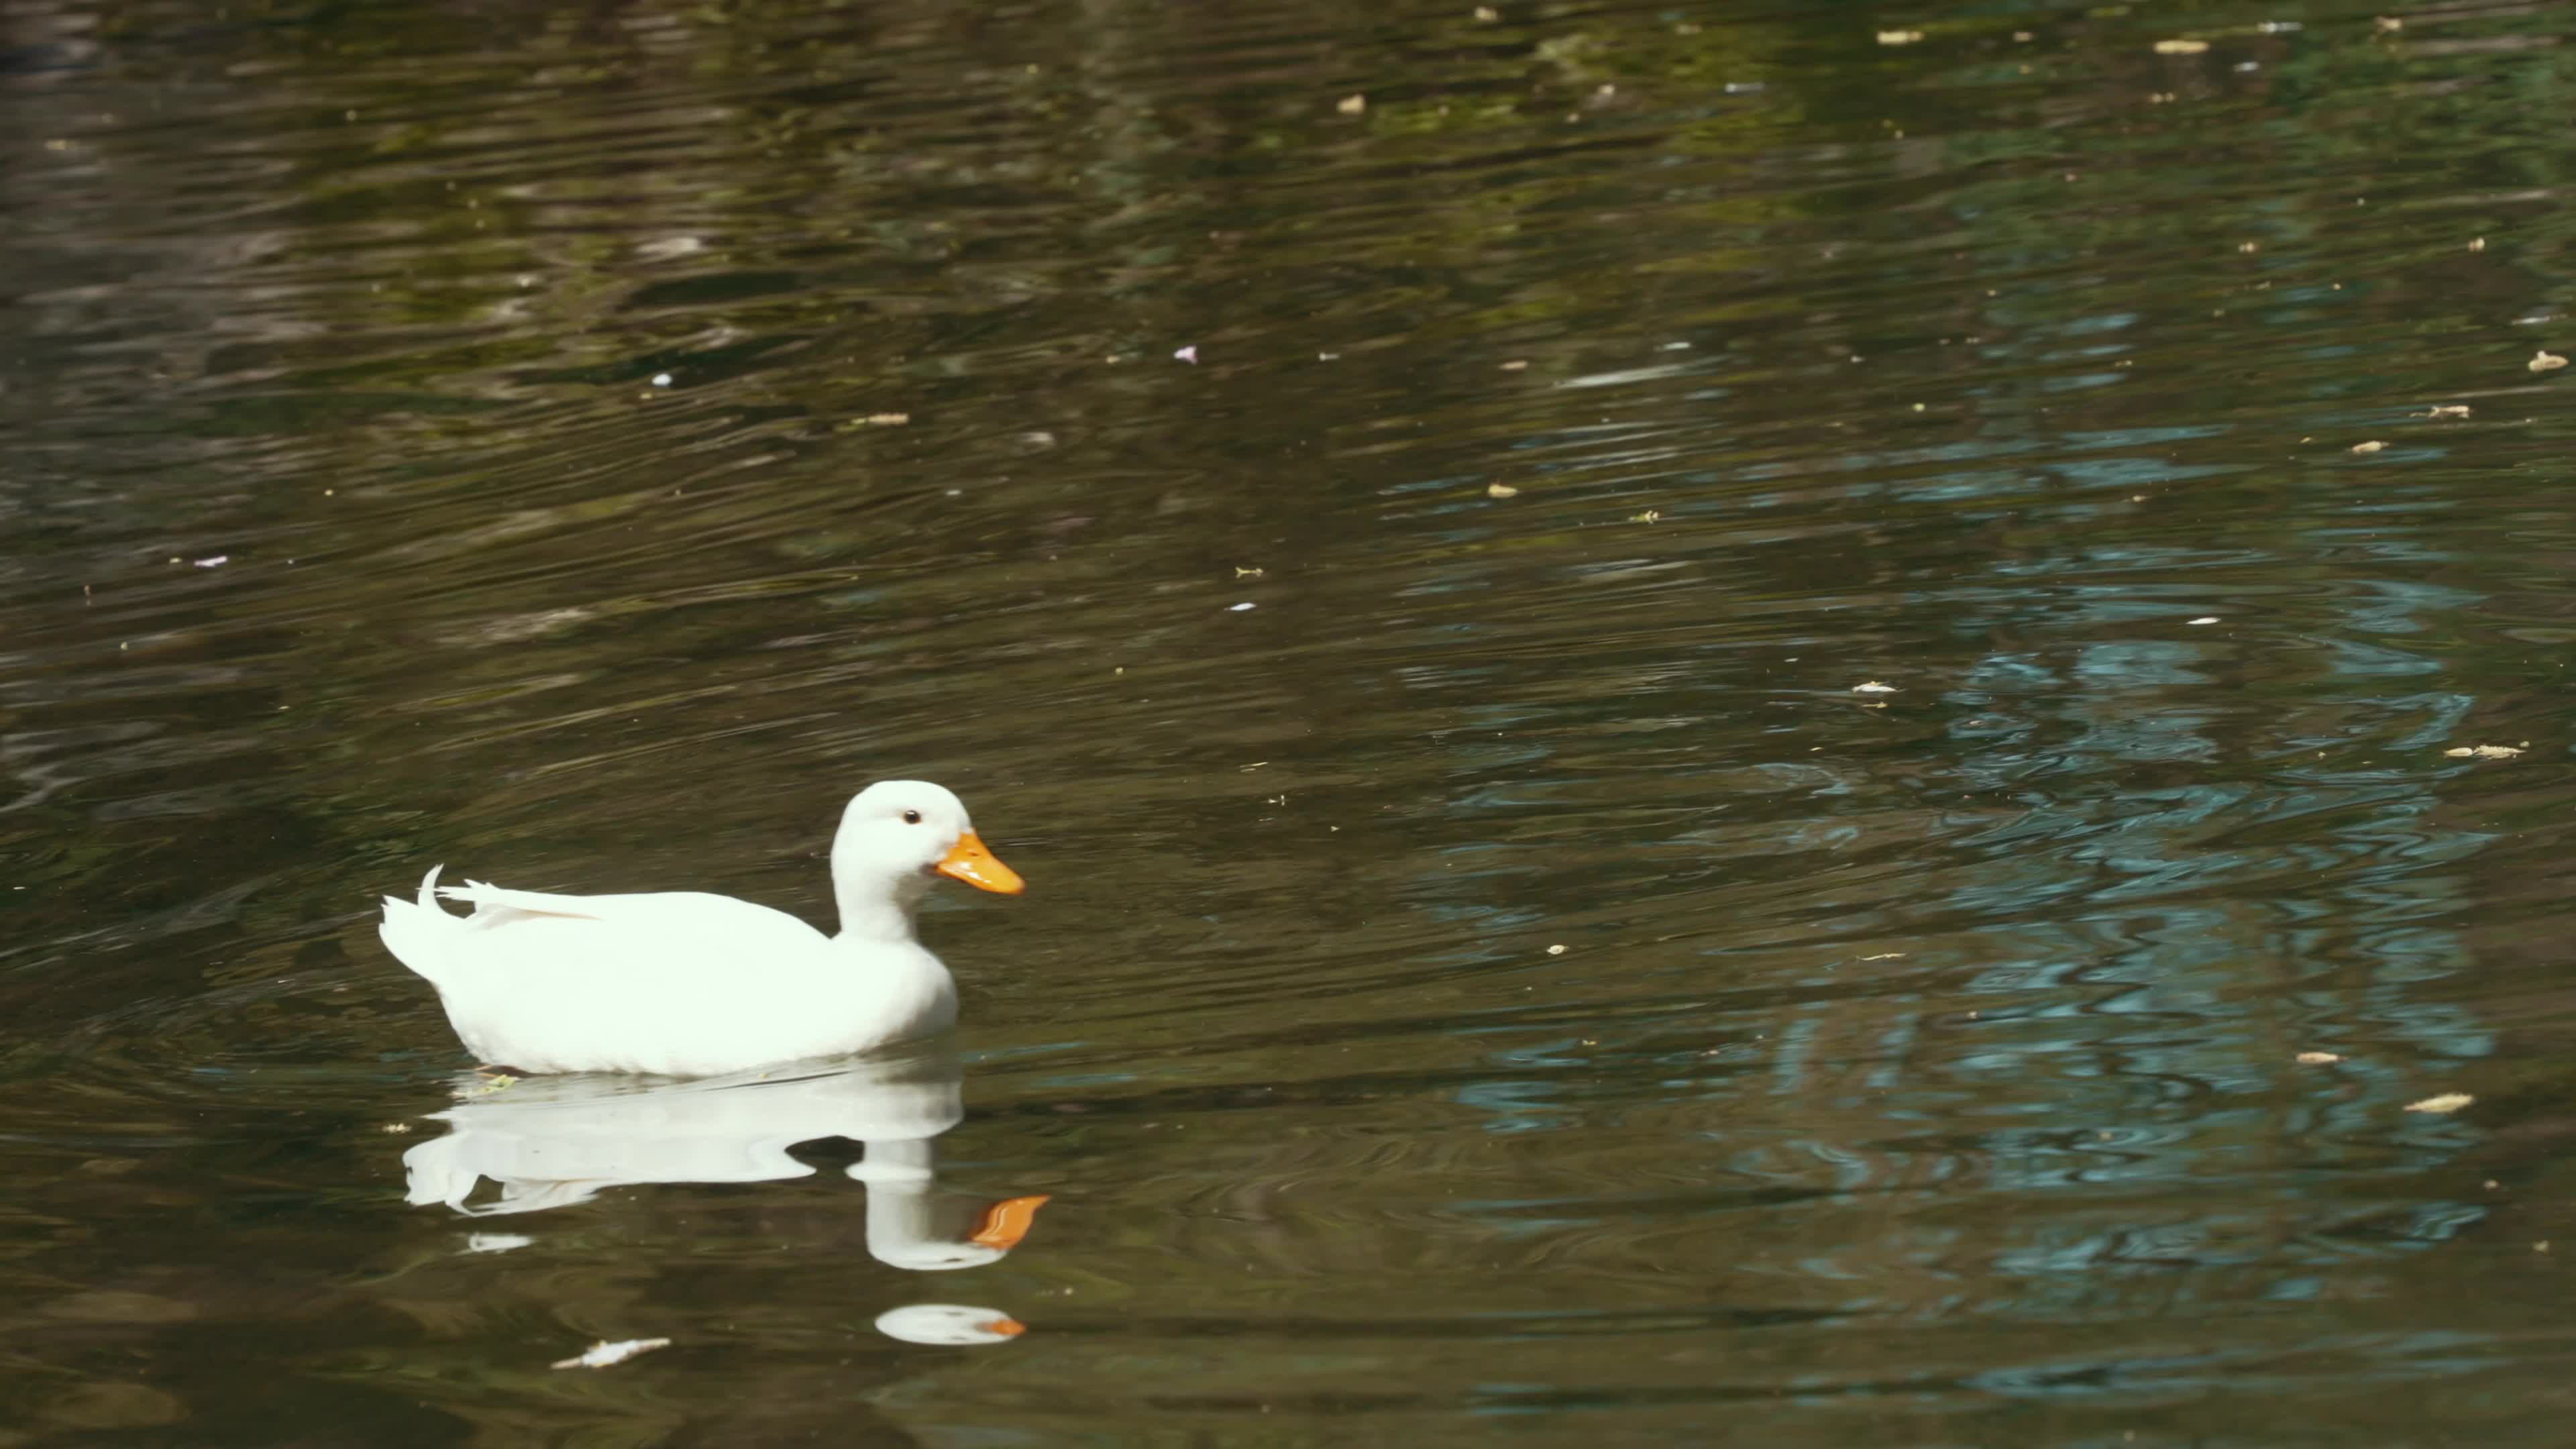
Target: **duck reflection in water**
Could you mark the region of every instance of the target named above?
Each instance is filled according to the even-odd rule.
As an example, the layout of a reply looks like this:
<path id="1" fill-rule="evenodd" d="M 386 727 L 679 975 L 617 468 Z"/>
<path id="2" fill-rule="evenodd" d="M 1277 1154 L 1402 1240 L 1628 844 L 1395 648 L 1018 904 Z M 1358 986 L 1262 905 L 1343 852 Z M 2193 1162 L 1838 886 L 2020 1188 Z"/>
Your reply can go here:
<path id="1" fill-rule="evenodd" d="M 933 1140 L 963 1119 L 961 1065 L 954 1051 L 941 1045 L 883 1057 L 785 1067 L 731 1076 L 659 1081 L 626 1076 L 574 1075 L 527 1079 L 501 1087 L 471 1074 L 461 1079 L 459 1104 L 430 1118 L 448 1123 L 447 1135 L 413 1146 L 404 1156 L 409 1203 L 440 1204 L 471 1216 L 508 1215 L 574 1206 L 612 1188 L 634 1184 L 759 1182 L 809 1176 L 817 1169 L 789 1154 L 796 1144 L 838 1137 L 860 1142 L 864 1156 L 846 1171 L 867 1187 L 865 1234 L 870 1255 L 891 1266 L 921 1272 L 977 1267 L 1000 1260 L 1028 1233 L 1045 1195 L 990 1201 L 937 1192 Z M 936 1341 L 991 1342 L 1017 1334 L 1020 1325 L 989 1310 L 959 1309 L 984 1336 Z M 468 1201 L 487 1177 L 499 1187 L 499 1196 L 476 1204 Z"/>

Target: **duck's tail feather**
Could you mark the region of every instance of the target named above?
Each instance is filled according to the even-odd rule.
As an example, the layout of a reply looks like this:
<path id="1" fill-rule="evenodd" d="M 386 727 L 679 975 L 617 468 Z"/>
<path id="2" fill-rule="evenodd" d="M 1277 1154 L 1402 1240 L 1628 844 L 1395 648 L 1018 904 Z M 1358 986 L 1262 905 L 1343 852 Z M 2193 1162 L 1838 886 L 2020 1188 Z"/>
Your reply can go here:
<path id="1" fill-rule="evenodd" d="M 387 895 L 378 934 L 389 951 L 409 969 L 435 982 L 445 958 L 444 939 L 463 922 L 437 904 L 437 879 L 444 865 L 430 867 L 413 902 Z"/>
<path id="2" fill-rule="evenodd" d="M 560 917 L 576 919 L 598 919 L 598 898 L 500 888 L 487 882 L 469 880 L 464 887 L 437 887 L 439 897 L 471 903 L 476 907 L 470 919 L 478 923 L 502 924 L 524 917 Z"/>

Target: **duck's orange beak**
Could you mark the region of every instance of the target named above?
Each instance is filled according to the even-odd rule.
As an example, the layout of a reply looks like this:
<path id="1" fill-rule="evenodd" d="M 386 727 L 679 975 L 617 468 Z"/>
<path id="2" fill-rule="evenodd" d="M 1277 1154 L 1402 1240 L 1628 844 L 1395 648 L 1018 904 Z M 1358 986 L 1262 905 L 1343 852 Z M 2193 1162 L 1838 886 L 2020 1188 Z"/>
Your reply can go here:
<path id="1" fill-rule="evenodd" d="M 986 1322 L 980 1325 L 983 1331 L 1007 1338 L 1020 1336 L 1026 1332 L 1026 1325 L 1012 1318 L 1004 1316 Z"/>
<path id="2" fill-rule="evenodd" d="M 1032 1228 L 1037 1210 L 1050 1200 L 1050 1195 L 1033 1195 L 1013 1198 L 994 1203 L 982 1213 L 978 1228 L 970 1235 L 969 1242 L 1007 1252 L 1016 1247 Z"/>
<path id="3" fill-rule="evenodd" d="M 1025 889 L 1025 883 L 1019 875 L 993 855 L 973 830 L 966 831 L 934 868 L 936 872 L 987 891 L 1017 895 Z"/>

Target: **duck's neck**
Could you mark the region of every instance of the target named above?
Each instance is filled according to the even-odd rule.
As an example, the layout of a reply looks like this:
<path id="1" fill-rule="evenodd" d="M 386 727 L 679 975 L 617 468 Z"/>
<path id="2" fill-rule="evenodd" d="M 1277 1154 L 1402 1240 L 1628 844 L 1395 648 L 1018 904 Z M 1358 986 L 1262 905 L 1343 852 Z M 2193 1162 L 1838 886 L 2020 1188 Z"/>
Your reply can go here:
<path id="1" fill-rule="evenodd" d="M 915 939 L 914 919 L 919 904 L 930 884 L 928 876 L 909 872 L 893 879 L 835 870 L 835 888 L 840 920 L 839 942 L 908 942 Z"/>

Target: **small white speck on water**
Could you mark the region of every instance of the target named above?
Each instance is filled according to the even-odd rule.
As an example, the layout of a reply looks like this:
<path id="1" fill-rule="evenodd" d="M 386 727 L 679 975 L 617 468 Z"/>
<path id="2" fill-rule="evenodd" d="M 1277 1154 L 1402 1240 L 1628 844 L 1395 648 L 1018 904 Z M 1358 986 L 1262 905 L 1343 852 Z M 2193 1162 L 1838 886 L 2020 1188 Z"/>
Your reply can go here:
<path id="1" fill-rule="evenodd" d="M 2528 749 L 2528 740 L 2519 745 L 2515 746 L 2488 744 L 2450 748 L 2444 752 L 2447 757 L 2497 760 L 2517 758 Z"/>
<path id="2" fill-rule="evenodd" d="M 652 386 L 666 388 L 672 386 L 674 381 L 673 375 L 669 371 L 655 374 L 651 380 Z"/>
<path id="3" fill-rule="evenodd" d="M 1245 601 L 1230 606 L 1229 612 L 1243 612 L 1253 610 L 1256 606 L 1255 602 Z"/>
<path id="4" fill-rule="evenodd" d="M 666 1337 L 612 1342 L 606 1341 L 596 1343 L 577 1356 L 553 1362 L 552 1368 L 561 1369 L 580 1367 L 597 1369 L 613 1365 L 640 1354 L 668 1346 L 671 1340 Z"/>

